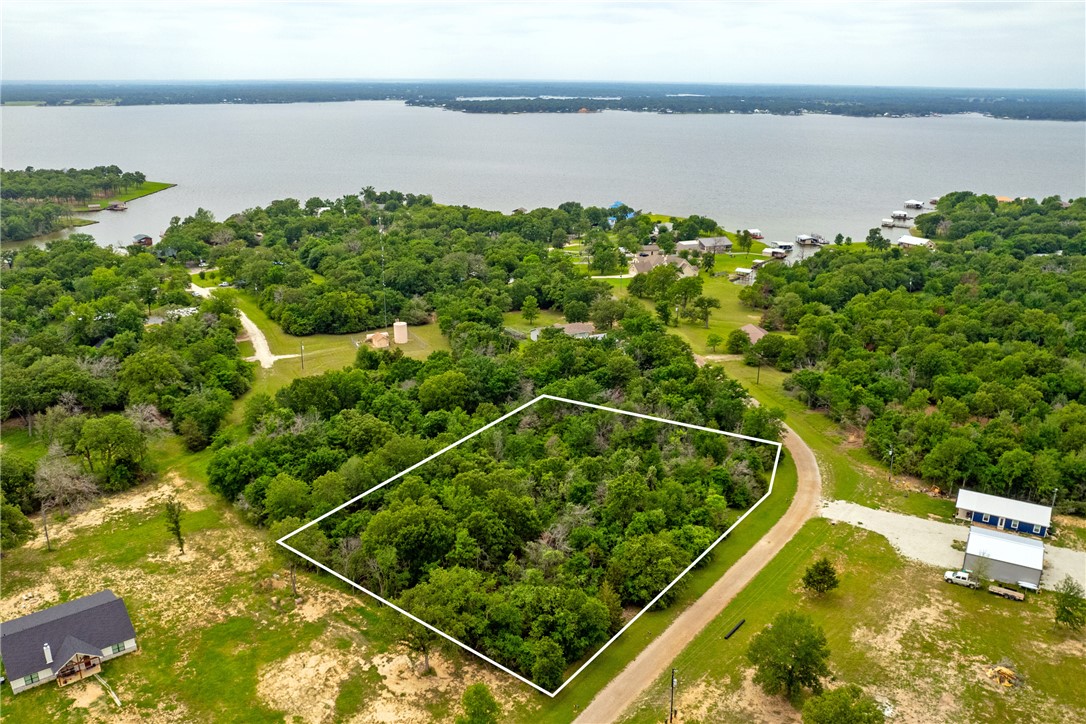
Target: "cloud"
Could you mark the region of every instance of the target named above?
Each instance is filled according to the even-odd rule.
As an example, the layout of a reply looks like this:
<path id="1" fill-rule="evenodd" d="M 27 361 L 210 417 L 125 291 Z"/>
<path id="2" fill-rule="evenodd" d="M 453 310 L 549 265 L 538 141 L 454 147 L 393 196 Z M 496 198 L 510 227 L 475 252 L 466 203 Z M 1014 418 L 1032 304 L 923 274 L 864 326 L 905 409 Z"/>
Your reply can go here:
<path id="1" fill-rule="evenodd" d="M 192 2 L 68 2 L 12 0 L 4 5 L 3 68 L 7 79 L 103 80 L 112 79 L 438 78 L 811 83 L 842 84 L 1075 87 L 1086 86 L 1086 5 L 1078 3 L 623 2 L 408 2 L 404 3 Z"/>

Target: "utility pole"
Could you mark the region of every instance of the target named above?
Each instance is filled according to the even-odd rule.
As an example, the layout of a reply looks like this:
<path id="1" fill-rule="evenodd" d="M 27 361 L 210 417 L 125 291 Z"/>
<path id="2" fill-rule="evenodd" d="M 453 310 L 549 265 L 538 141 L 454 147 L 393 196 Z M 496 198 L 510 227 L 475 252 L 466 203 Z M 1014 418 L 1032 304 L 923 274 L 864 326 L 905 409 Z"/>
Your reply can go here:
<path id="1" fill-rule="evenodd" d="M 674 699 L 676 686 L 677 682 L 676 677 L 676 669 L 672 668 L 671 687 L 671 695 L 668 721 L 673 723 L 675 714 Z"/>
<path id="2" fill-rule="evenodd" d="M 1057 495 L 1060 489 L 1056 488 L 1053 494 L 1052 503 L 1050 507 L 1054 507 L 1055 505 Z"/>
<path id="3" fill-rule="evenodd" d="M 300 344 L 300 352 L 301 370 L 304 371 L 304 344 Z"/>
<path id="4" fill-rule="evenodd" d="M 893 474 L 894 452 L 893 446 L 891 443 L 889 450 L 890 463 L 890 467 L 888 481 L 892 483 L 893 478 Z"/>

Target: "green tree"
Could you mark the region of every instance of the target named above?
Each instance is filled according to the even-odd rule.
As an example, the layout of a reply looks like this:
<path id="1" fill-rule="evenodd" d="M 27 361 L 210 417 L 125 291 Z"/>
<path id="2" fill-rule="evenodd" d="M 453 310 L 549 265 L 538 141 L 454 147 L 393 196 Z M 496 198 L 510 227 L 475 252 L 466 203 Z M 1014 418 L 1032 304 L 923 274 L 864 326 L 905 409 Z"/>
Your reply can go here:
<path id="1" fill-rule="evenodd" d="M 1069 575 L 1066 575 L 1054 589 L 1055 597 L 1054 603 L 1056 623 L 1065 625 L 1073 631 L 1079 631 L 1086 623 L 1086 601 L 1083 586 Z"/>
<path id="2" fill-rule="evenodd" d="M 855 685 L 847 685 L 822 693 L 807 700 L 802 708 L 803 724 L 882 724 L 885 720 L 885 716 L 873 697 L 864 694 L 863 690 Z"/>
<path id="3" fill-rule="evenodd" d="M 748 334 L 743 329 L 736 329 L 728 334 L 725 350 L 730 354 L 745 354 L 752 345 Z"/>
<path id="4" fill-rule="evenodd" d="M 838 587 L 839 579 L 835 568 L 828 558 L 823 557 L 808 567 L 802 579 L 804 587 L 819 594 L 823 594 Z"/>
<path id="5" fill-rule="evenodd" d="M 706 339 L 706 345 L 710 352 L 715 353 L 717 348 L 724 342 L 724 338 L 716 333 L 710 333 Z"/>
<path id="6" fill-rule="evenodd" d="M 31 538 L 34 530 L 33 525 L 17 506 L 7 503 L 2 493 L 0 496 L 0 554 L 20 546 Z"/>
<path id="7" fill-rule="evenodd" d="M 232 408 L 234 398 L 226 391 L 219 388 L 206 388 L 184 397 L 174 408 L 174 429 L 181 434 L 187 448 L 191 451 L 198 451 L 206 448 L 217 431 L 221 422 Z"/>
<path id="8" fill-rule="evenodd" d="M 120 414 L 111 414 L 101 417 L 88 419 L 83 423 L 81 435 L 76 447 L 77 452 L 83 455 L 91 472 L 99 469 L 105 489 L 114 490 L 127 488 L 134 482 L 136 469 L 143 460 L 146 450 L 146 440 L 132 421 Z"/>
<path id="9" fill-rule="evenodd" d="M 265 494 L 264 509 L 269 520 L 273 522 L 289 517 L 301 517 L 306 515 L 310 507 L 310 492 L 308 483 L 281 472 L 269 483 Z"/>
<path id="10" fill-rule="evenodd" d="M 743 230 L 738 234 L 738 238 L 737 240 L 740 250 L 748 254 L 753 244 L 753 238 L 748 230 Z"/>
<path id="11" fill-rule="evenodd" d="M 451 410 L 457 408 L 466 408 L 472 384 L 464 373 L 457 370 L 451 370 L 426 379 L 418 388 L 418 400 L 423 411 L 442 410 Z"/>
<path id="12" fill-rule="evenodd" d="M 532 680 L 537 684 L 548 690 L 553 690 L 561 685 L 566 663 L 561 647 L 549 637 L 544 637 L 535 642 L 534 649 L 534 661 L 532 667 Z"/>
<path id="13" fill-rule="evenodd" d="M 586 302 L 579 300 L 570 300 L 564 306 L 563 311 L 567 322 L 572 323 L 581 322 L 585 322 L 589 320 L 589 306 Z"/>
<path id="14" fill-rule="evenodd" d="M 890 248 L 890 240 L 884 237 L 880 229 L 876 227 L 869 230 L 866 239 L 869 248 L 881 251 Z"/>
<path id="15" fill-rule="evenodd" d="M 760 685 L 766 693 L 771 695 L 783 693 L 789 697 L 795 696 L 804 686 L 819 694 L 822 689 L 821 678 L 830 674 L 826 661 L 829 656 L 825 634 L 808 616 L 792 611 L 779 613 L 770 625 L 754 636 L 747 652 L 747 658 L 756 668 L 754 682 Z"/>
<path id="16" fill-rule="evenodd" d="M 184 554 L 184 541 L 181 528 L 181 523 L 184 510 L 183 504 L 175 498 L 172 497 L 164 503 L 164 512 L 167 531 L 174 536 L 178 543 L 180 552 Z"/>
<path id="17" fill-rule="evenodd" d="M 530 295 L 524 298 L 521 307 L 521 312 L 524 319 L 530 324 L 539 316 L 539 308 L 537 300 L 534 296 Z"/>
<path id="18" fill-rule="evenodd" d="M 479 682 L 466 687 L 462 696 L 462 704 L 464 708 L 464 715 L 456 717 L 456 724 L 498 724 L 501 708 L 485 683 Z"/>

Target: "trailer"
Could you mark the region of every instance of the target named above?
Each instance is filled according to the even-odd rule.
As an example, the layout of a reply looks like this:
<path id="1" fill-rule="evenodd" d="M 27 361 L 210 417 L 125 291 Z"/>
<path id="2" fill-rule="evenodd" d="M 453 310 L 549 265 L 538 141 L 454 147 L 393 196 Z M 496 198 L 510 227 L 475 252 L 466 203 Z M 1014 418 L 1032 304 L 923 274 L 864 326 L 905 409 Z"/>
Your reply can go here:
<path id="1" fill-rule="evenodd" d="M 1014 601 L 1025 601 L 1025 596 L 1023 593 L 999 586 L 995 585 L 990 585 L 988 588 L 988 592 Z"/>

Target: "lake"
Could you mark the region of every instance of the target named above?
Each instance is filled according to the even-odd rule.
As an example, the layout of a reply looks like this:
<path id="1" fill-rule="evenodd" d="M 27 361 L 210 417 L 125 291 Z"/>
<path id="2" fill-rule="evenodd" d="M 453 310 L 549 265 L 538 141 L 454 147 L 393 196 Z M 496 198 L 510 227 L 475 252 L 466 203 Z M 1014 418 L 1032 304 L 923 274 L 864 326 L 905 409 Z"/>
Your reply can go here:
<path id="1" fill-rule="evenodd" d="M 95 214 L 98 224 L 80 229 L 104 244 L 128 243 L 137 232 L 159 237 L 173 216 L 186 216 L 203 206 L 219 218 L 281 198 L 336 198 L 368 187 L 432 194 L 436 202 L 503 210 L 555 206 L 567 200 L 606 206 L 618 199 L 647 212 L 710 216 L 729 230 L 756 227 L 770 240 L 792 240 L 798 233 L 844 234 L 859 240 L 907 199 L 926 199 L 954 190 L 973 190 L 997 195 L 1070 198 L 1086 195 L 1086 123 L 999 120 L 977 116 L 926 118 L 854 118 L 837 116 L 677 115 L 634 113 L 480 115 L 406 106 L 399 102 L 347 102 L 318 104 L 95 107 L 2 107 L 3 139 L 0 161 L 5 168 L 64 168 L 114 164 L 178 186 L 130 204 L 128 212 Z"/>

